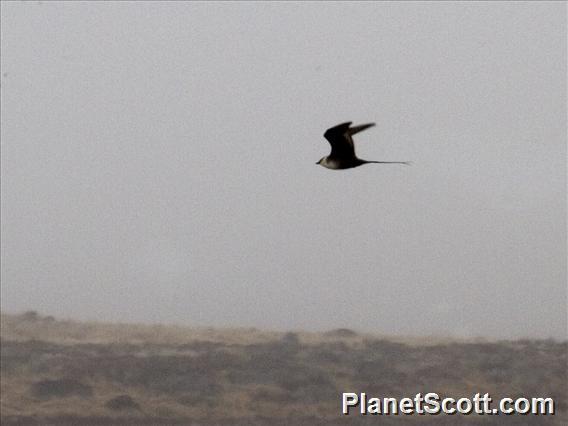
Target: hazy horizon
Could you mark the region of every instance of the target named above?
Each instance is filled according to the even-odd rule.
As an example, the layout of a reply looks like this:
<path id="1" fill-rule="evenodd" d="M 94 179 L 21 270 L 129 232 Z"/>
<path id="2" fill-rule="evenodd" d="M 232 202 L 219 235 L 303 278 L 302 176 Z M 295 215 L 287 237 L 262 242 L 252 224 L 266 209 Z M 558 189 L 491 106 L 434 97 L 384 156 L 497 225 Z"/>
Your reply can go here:
<path id="1" fill-rule="evenodd" d="M 566 4 L 562 2 L 520 3 L 383 2 L 379 3 L 142 3 L 1 2 L 1 225 L 1 309 L 9 313 L 35 309 L 43 314 L 87 320 L 317 330 L 342 327 L 387 334 L 501 338 L 567 338 L 566 161 Z M 366 160 L 412 161 L 413 165 L 369 165 L 346 171 L 330 171 L 314 164 L 330 152 L 323 131 L 343 121 L 378 123 L 356 137 L 357 153 Z"/>

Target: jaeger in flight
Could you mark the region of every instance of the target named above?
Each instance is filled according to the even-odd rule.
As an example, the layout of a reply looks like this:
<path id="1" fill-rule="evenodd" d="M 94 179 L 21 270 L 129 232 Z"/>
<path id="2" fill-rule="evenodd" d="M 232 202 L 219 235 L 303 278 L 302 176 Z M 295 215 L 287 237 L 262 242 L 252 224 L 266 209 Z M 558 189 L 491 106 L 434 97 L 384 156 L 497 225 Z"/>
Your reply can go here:
<path id="1" fill-rule="evenodd" d="M 357 133 L 375 125 L 375 123 L 364 124 L 351 127 L 352 122 L 346 122 L 330 128 L 324 133 L 324 137 L 328 140 L 332 148 L 330 155 L 324 157 L 316 163 L 326 168 L 335 170 L 352 168 L 360 166 L 364 164 L 372 163 L 385 164 L 410 164 L 409 162 L 395 161 L 368 161 L 360 159 L 356 156 L 352 136 Z"/>

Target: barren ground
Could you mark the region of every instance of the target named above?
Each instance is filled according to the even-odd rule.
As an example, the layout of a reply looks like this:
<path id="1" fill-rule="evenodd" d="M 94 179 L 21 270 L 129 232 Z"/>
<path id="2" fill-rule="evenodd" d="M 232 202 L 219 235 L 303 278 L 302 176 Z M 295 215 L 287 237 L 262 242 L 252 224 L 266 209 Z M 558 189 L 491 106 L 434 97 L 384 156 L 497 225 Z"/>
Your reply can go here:
<path id="1" fill-rule="evenodd" d="M 567 343 L 550 340 L 527 340 L 494 342 L 391 338 L 361 334 L 345 328 L 324 333 L 270 332 L 253 329 L 209 329 L 172 326 L 90 323 L 63 321 L 29 312 L 21 315 L 1 315 L 1 425 L 255 425 L 406 424 L 418 425 L 435 424 L 532 424 L 567 425 Z M 488 393 L 495 399 L 502 397 L 551 397 L 556 400 L 555 416 L 359 416 L 341 416 L 341 392 L 366 392 L 369 396 L 390 397 L 413 396 L 417 393 L 437 392 L 440 396 L 471 397 L 476 393 Z"/>

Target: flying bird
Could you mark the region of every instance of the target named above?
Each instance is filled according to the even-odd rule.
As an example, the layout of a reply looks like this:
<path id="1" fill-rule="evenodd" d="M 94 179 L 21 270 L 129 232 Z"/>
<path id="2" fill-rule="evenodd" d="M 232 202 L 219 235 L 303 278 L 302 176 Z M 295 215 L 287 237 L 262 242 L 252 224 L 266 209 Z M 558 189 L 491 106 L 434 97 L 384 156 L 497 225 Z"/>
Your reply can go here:
<path id="1" fill-rule="evenodd" d="M 328 129 L 323 136 L 328 140 L 331 146 L 331 154 L 319 160 L 316 164 L 320 165 L 329 169 L 335 170 L 352 168 L 360 166 L 364 164 L 372 163 L 385 164 L 409 164 L 409 162 L 395 161 L 369 161 L 361 159 L 356 156 L 352 136 L 357 133 L 362 131 L 375 125 L 375 123 L 369 123 L 351 127 L 352 122 L 346 122 Z"/>

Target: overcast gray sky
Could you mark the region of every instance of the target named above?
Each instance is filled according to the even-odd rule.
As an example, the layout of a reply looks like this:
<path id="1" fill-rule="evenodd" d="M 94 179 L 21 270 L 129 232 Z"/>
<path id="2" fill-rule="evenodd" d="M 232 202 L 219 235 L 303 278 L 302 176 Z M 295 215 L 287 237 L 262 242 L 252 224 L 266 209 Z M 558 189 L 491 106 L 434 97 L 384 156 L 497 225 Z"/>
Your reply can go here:
<path id="1" fill-rule="evenodd" d="M 34 308 L 44 314 L 85 319 L 318 330 L 342 327 L 388 334 L 505 337 L 566 337 L 566 3 L 534 3 L 301 3 L 1 2 L 2 277 L 1 308 L 10 313 Z M 360 157 L 375 160 L 412 160 L 414 166 L 370 165 L 346 171 L 330 171 L 314 164 L 330 151 L 322 132 L 343 121 L 376 122 L 377 126 L 355 137 Z"/>

